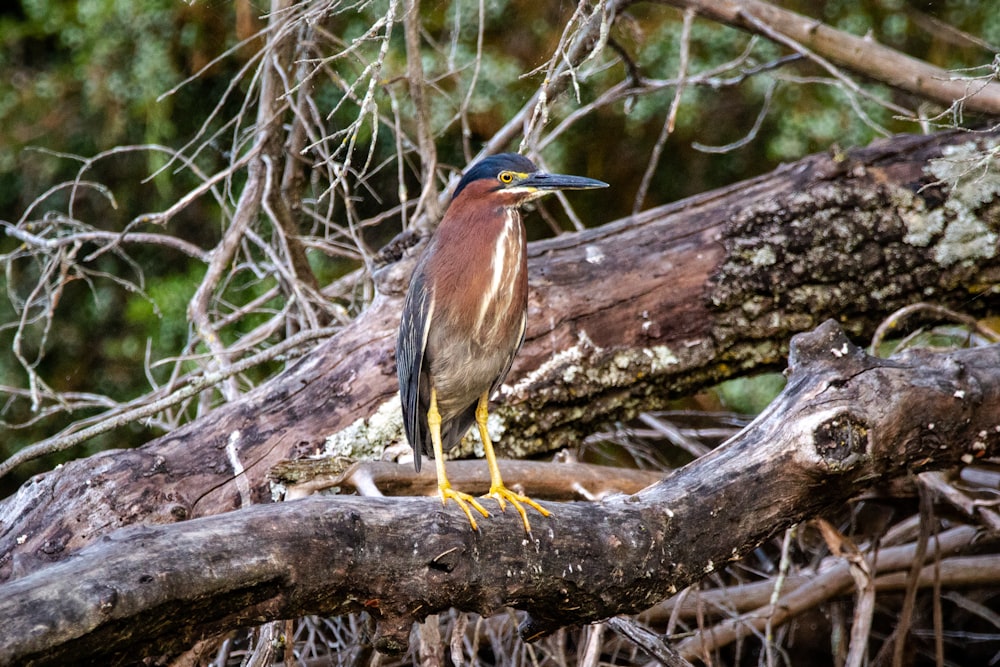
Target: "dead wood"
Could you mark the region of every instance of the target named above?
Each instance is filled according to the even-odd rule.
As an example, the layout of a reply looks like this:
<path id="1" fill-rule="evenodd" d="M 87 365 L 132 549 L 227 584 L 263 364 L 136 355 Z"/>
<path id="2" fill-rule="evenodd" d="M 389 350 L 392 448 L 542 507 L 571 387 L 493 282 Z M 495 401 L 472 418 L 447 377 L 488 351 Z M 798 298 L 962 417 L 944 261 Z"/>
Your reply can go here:
<path id="1" fill-rule="evenodd" d="M 822 59 L 947 107 L 955 105 L 971 110 L 995 115 L 1000 113 L 1000 86 L 989 77 L 965 79 L 947 71 L 878 43 L 869 35 L 859 37 L 816 20 L 760 0 L 660 0 L 668 4 L 692 11 L 711 20 L 763 35 L 778 43 L 786 43 L 813 55 L 814 60 Z"/>
<path id="2" fill-rule="evenodd" d="M 554 516 L 534 522 L 536 533 L 525 538 L 516 515 L 495 516 L 473 534 L 462 514 L 431 499 L 319 497 L 265 505 L 166 526 L 131 527 L 110 534 L 70 558 L 0 587 L 0 614 L 5 620 L 0 662 L 40 664 L 114 664 L 116 657 L 170 653 L 222 629 L 314 613 L 331 615 L 366 610 L 377 619 L 376 647 L 388 652 L 404 649 L 413 622 L 451 607 L 487 615 L 509 605 L 531 613 L 520 632 L 529 641 L 564 626 L 642 610 L 754 548 L 761 541 L 795 522 L 835 509 L 874 484 L 925 469 L 941 469 L 1000 451 L 1000 345 L 942 353 L 915 349 L 885 360 L 869 356 L 850 343 L 838 325 L 830 321 L 792 341 L 788 386 L 760 417 L 729 442 L 639 493 L 592 502 L 549 504 Z M 940 543 L 942 557 L 959 551 L 976 537 L 973 528 L 959 528 L 960 538 Z"/>
<path id="3" fill-rule="evenodd" d="M 652 625 L 665 625 L 672 613 L 681 618 L 696 619 L 699 614 L 711 620 L 723 617 L 722 626 L 714 625 L 699 631 L 698 641 L 692 643 L 701 649 L 707 637 L 716 637 L 711 640 L 713 647 L 724 645 L 755 630 L 762 630 L 768 618 L 774 622 L 775 608 L 770 607 L 776 586 L 775 580 L 771 578 L 733 586 L 698 591 L 688 596 L 671 598 L 643 614 L 643 620 Z M 814 571 L 789 575 L 781 585 L 781 593 L 776 606 L 782 609 L 782 616 L 793 617 L 808 609 L 830 601 L 852 589 L 855 584 L 846 561 L 839 556 L 829 556 L 814 570 L 825 573 L 820 577 Z M 944 588 L 981 588 L 995 585 L 1000 567 L 1000 556 L 991 554 L 979 556 L 955 556 L 925 566 L 920 572 L 917 587 L 926 588 L 938 585 Z M 876 587 L 878 591 L 904 591 L 910 584 L 907 571 L 912 564 L 916 550 L 914 542 L 878 552 Z M 961 549 L 978 530 L 970 526 L 959 526 L 937 537 L 937 542 L 944 551 Z M 742 634 L 730 633 L 732 628 L 742 628 Z M 733 636 L 717 637 L 721 631 Z"/>
<path id="4" fill-rule="evenodd" d="M 509 457 L 573 446 L 605 423 L 666 406 L 671 398 L 733 375 L 781 366 L 790 336 L 835 316 L 853 336 L 869 335 L 887 312 L 921 299 L 975 313 L 995 312 L 1000 265 L 995 244 L 1000 215 L 996 171 L 989 171 L 1000 131 L 896 137 L 847 154 L 815 155 L 748 182 L 646 212 L 597 228 L 531 244 L 531 295 L 528 336 L 498 411 L 503 431 L 498 448 Z M 325 452 L 327 435 L 354 454 L 377 453 L 400 436 L 392 349 L 402 293 L 413 252 L 378 272 L 379 296 L 357 320 L 280 375 L 241 398 L 184 427 L 134 450 L 105 452 L 35 477 L 0 505 L 0 581 L 7 581 L 62 559 L 111 531 L 130 524 L 165 524 L 270 501 L 269 471 L 277 462 Z"/>
<path id="5" fill-rule="evenodd" d="M 272 472 L 275 479 L 287 488 L 285 499 L 296 498 L 336 487 L 340 493 L 355 492 L 361 495 L 417 496 L 436 496 L 438 491 L 436 472 L 429 466 L 417 473 L 411 466 L 388 462 L 361 462 L 322 458 L 281 462 Z M 568 462 L 547 462 L 507 460 L 503 463 L 504 474 L 516 480 L 519 492 L 557 501 L 574 500 L 596 500 L 613 493 L 634 493 L 662 479 L 663 472 Z M 448 478 L 454 487 L 475 495 L 485 495 L 489 490 L 491 481 L 488 470 L 480 460 L 451 461 L 448 465 Z"/>

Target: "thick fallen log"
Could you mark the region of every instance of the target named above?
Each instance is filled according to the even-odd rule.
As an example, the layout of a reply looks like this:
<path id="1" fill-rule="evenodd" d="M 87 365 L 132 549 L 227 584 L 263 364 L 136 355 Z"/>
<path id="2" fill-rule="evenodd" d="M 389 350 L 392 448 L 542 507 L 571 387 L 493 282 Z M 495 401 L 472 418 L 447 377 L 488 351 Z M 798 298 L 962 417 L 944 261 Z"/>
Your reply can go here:
<path id="1" fill-rule="evenodd" d="M 639 493 L 591 503 L 548 503 L 552 518 L 533 517 L 534 534 L 526 536 L 514 513 L 485 519 L 475 534 L 455 506 L 443 508 L 435 499 L 319 497 L 266 505 L 165 526 L 131 527 L 114 532 L 67 559 L 0 587 L 0 615 L 6 622 L 0 645 L 0 663 L 59 664 L 113 664 L 122 658 L 173 653 L 207 635 L 238 626 L 313 613 L 336 614 L 365 610 L 377 619 L 376 647 L 386 652 L 404 649 L 413 622 L 451 607 L 488 615 L 507 605 L 530 612 L 520 634 L 528 641 L 564 626 L 642 610 L 745 553 L 788 525 L 841 506 L 866 488 L 916 471 L 949 467 L 1000 452 L 1000 345 L 942 353 L 915 349 L 885 360 L 869 356 L 850 343 L 838 325 L 830 321 L 792 341 L 788 386 L 764 413 L 731 441 Z M 970 529 L 942 555 L 958 552 L 975 538 Z"/>
<path id="2" fill-rule="evenodd" d="M 527 340 L 510 377 L 511 386 L 498 410 L 501 456 L 516 456 L 572 446 L 608 422 L 664 407 L 673 398 L 729 376 L 782 365 L 790 336 L 835 316 L 853 336 L 869 335 L 886 314 L 916 300 L 929 300 L 973 313 L 996 312 L 999 299 L 991 287 L 1000 281 L 996 236 L 1000 221 L 995 151 L 1000 130 L 984 134 L 945 133 L 928 137 L 898 137 L 846 154 L 812 156 L 754 180 L 657 209 L 598 228 L 531 244 L 531 294 Z M 7 581 L 64 558 L 111 531 L 129 524 L 164 524 L 270 501 L 269 471 L 279 462 L 321 452 L 375 454 L 401 438 L 393 350 L 402 294 L 413 253 L 378 273 L 380 296 L 357 320 L 278 376 L 240 399 L 137 449 L 102 453 L 37 476 L 0 504 L 0 581 Z"/>

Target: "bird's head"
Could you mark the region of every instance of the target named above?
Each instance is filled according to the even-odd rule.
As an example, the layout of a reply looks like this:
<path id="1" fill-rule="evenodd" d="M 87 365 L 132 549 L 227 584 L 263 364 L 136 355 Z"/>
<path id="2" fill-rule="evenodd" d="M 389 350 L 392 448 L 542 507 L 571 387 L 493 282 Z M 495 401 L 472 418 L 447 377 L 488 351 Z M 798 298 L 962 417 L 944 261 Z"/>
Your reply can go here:
<path id="1" fill-rule="evenodd" d="M 512 153 L 504 153 L 484 158 L 467 171 L 455 189 L 452 200 L 457 200 L 460 196 L 473 197 L 505 206 L 515 206 L 558 190 L 583 190 L 609 187 L 607 183 L 594 179 L 571 175 L 553 174 L 542 171 L 524 156 Z"/>

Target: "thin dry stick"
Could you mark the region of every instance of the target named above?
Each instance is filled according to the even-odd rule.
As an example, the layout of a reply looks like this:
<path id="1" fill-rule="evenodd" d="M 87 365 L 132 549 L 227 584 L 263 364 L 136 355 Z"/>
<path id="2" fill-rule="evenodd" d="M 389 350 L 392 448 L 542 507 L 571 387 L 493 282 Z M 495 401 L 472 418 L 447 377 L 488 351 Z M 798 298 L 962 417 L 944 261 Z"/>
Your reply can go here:
<path id="1" fill-rule="evenodd" d="M 421 171 L 422 192 L 415 213 L 418 217 L 421 212 L 426 211 L 426 218 L 435 223 L 441 216 L 436 178 L 437 164 L 437 150 L 434 142 L 429 111 L 424 86 L 426 79 L 421 59 L 419 0 L 409 0 L 403 15 L 404 30 L 407 58 L 407 78 L 415 114 Z"/>
<path id="2" fill-rule="evenodd" d="M 835 559 L 807 582 L 781 598 L 779 605 L 775 608 L 768 606 L 731 618 L 726 619 L 712 626 L 703 628 L 677 645 L 678 652 L 688 660 L 710 655 L 711 651 L 731 643 L 763 628 L 768 617 L 773 615 L 773 624 L 778 625 L 784 623 L 796 615 L 850 589 L 853 579 L 850 573 L 850 564 L 844 559 Z M 881 549 L 879 556 L 879 567 L 888 572 L 908 567 L 916 561 L 917 546 L 913 543 Z M 979 532 L 974 526 L 959 526 L 939 534 L 933 540 L 944 553 L 950 553 L 969 544 Z"/>
<path id="3" fill-rule="evenodd" d="M 802 56 L 811 60 L 823 68 L 842 84 L 848 99 L 852 101 L 852 105 L 861 120 L 873 130 L 884 136 L 889 136 L 890 132 L 877 123 L 858 105 L 853 103 L 854 96 L 864 98 L 890 109 L 897 113 L 913 115 L 913 112 L 882 98 L 876 96 L 862 88 L 828 60 L 810 50 L 797 41 L 782 34 L 773 29 L 769 25 L 746 10 L 742 10 L 739 15 L 749 23 L 762 34 L 775 41 L 786 46 Z"/>
<path id="4" fill-rule="evenodd" d="M 678 86 L 678 79 L 636 79 L 630 78 L 613 85 L 600 93 L 595 100 L 573 110 L 553 129 L 540 139 L 536 146 L 536 150 L 541 151 L 553 143 L 580 120 L 592 114 L 599 109 L 605 108 L 622 100 L 627 100 L 656 93 L 664 89 Z M 703 86 L 715 91 L 738 86 L 751 77 L 777 69 L 802 58 L 797 54 L 788 55 L 756 66 L 747 65 L 755 43 L 755 37 L 748 44 L 742 53 L 732 60 L 697 74 L 688 73 L 686 79 L 686 87 Z"/>
<path id="5" fill-rule="evenodd" d="M 206 273 L 188 305 L 188 315 L 199 337 L 212 353 L 215 365 L 227 376 L 220 388 L 225 399 L 230 402 L 239 396 L 239 388 L 233 375 L 225 372 L 232 359 L 220 337 L 218 329 L 209 317 L 209 304 L 242 243 L 246 232 L 252 228 L 262 207 L 272 162 L 263 159 L 281 154 L 282 145 L 278 135 L 281 117 L 289 105 L 283 98 L 280 71 L 287 69 L 286 64 L 266 55 L 262 60 L 262 69 L 256 122 L 255 145 L 259 147 L 260 155 L 249 162 L 247 169 L 247 182 L 241 194 L 231 223 L 220 242 L 213 251 Z M 275 27 L 264 50 L 275 56 L 282 52 L 283 42 L 293 36 L 284 26 L 283 12 L 293 5 L 292 0 L 272 0 L 270 21 Z M 284 49 L 286 60 L 291 58 L 290 50 Z"/>
<path id="6" fill-rule="evenodd" d="M 943 613 L 941 601 L 942 575 L 941 571 L 942 557 L 939 549 L 935 549 L 933 568 L 933 575 L 934 577 L 932 591 L 932 621 L 934 630 L 935 644 L 935 657 L 936 667 L 944 667 L 944 638 Z"/>
<path id="7" fill-rule="evenodd" d="M 692 142 L 692 148 L 701 152 L 712 154 L 724 154 L 742 148 L 755 140 L 769 111 L 774 92 L 777 86 L 777 80 L 772 80 L 769 84 L 765 91 L 763 102 L 753 125 L 749 131 L 741 138 L 731 143 L 720 146 L 712 146 L 696 142 Z"/>
<path id="8" fill-rule="evenodd" d="M 468 613 L 453 611 L 454 620 L 451 632 L 451 636 L 449 644 L 451 661 L 455 667 L 464 667 L 465 663 L 463 647 L 463 642 L 468 625 Z"/>
<path id="9" fill-rule="evenodd" d="M 607 620 L 607 625 L 617 633 L 626 638 L 641 648 L 661 664 L 670 667 L 692 667 L 691 663 L 684 659 L 659 636 L 636 622 L 622 617 L 614 617 Z"/>
<path id="10" fill-rule="evenodd" d="M 968 315 L 958 312 L 937 304 L 918 302 L 899 309 L 887 317 L 878 325 L 869 345 L 869 353 L 875 356 L 887 337 L 894 330 L 899 329 L 906 320 L 917 315 L 951 321 L 955 322 L 967 327 L 991 343 L 1000 342 L 1000 334 Z"/>
<path id="11" fill-rule="evenodd" d="M 580 667 L 597 667 L 601 657 L 604 632 L 607 623 L 597 623 L 586 627 L 586 641 L 584 647 L 584 653 L 579 663 Z"/>
<path id="12" fill-rule="evenodd" d="M 895 644 L 893 648 L 892 663 L 893 667 L 902 667 L 906 645 L 906 638 L 912 623 L 916 602 L 916 594 L 918 589 L 919 577 L 927 552 L 931 538 L 932 524 L 932 494 L 929 488 L 918 481 L 918 486 L 920 498 L 920 532 L 916 547 L 915 557 L 910 567 L 907 584 L 902 607 L 899 614 L 895 634 Z M 939 545 L 935 544 L 936 551 Z"/>
<path id="13" fill-rule="evenodd" d="M 677 84 L 671 104 L 659 135 L 652 149 L 651 154 L 633 202 L 632 214 L 635 215 L 641 211 L 666 142 L 673 130 L 688 75 L 691 31 L 695 15 L 694 10 L 689 8 L 684 13 L 683 24 L 680 47 L 680 59 L 677 76 Z"/>
<path id="14" fill-rule="evenodd" d="M 4 221 L 0 221 L 0 226 L 6 227 L 7 235 L 17 239 L 39 250 L 52 250 L 62 247 L 80 244 L 95 243 L 102 244 L 102 248 L 106 249 L 112 246 L 125 243 L 153 245 L 173 249 L 199 261 L 207 261 L 209 255 L 196 245 L 185 240 L 168 234 L 132 232 L 126 233 L 108 232 L 97 230 L 52 238 L 40 238 L 21 229 L 14 228 Z M 96 252 L 85 258 L 85 261 L 95 258 Z"/>
<path id="15" fill-rule="evenodd" d="M 548 62 L 523 76 L 531 76 L 545 71 L 545 75 L 537 93 L 537 102 L 532 108 L 523 128 L 523 134 L 518 151 L 523 152 L 536 145 L 541 132 L 549 120 L 550 104 L 554 101 L 556 93 L 552 86 L 559 78 L 565 77 L 576 86 L 576 68 L 585 58 L 575 61 L 566 54 L 567 45 L 573 43 L 576 35 L 587 22 L 584 16 L 586 9 L 583 2 L 576 6 L 573 14 L 564 26 L 553 55 Z M 591 17 L 596 16 L 602 9 L 600 2 L 591 13 Z"/>
<path id="16" fill-rule="evenodd" d="M 782 542 L 778 574 L 775 580 L 771 595 L 770 606 L 773 610 L 777 606 L 783 586 L 791 565 L 790 550 L 797 528 L 793 526 L 785 531 Z M 765 647 L 765 656 L 768 667 L 774 667 L 777 663 L 774 653 L 775 647 L 773 617 L 767 617 L 764 631 Z"/>
<path id="17" fill-rule="evenodd" d="M 697 592 L 697 601 L 685 599 L 690 589 L 686 589 L 679 594 L 647 613 L 651 623 L 667 622 L 667 635 L 675 635 L 677 623 L 682 619 L 695 617 L 698 612 L 697 605 L 713 610 L 716 616 L 731 616 L 737 613 L 747 613 L 767 606 L 774 586 L 772 579 Z M 918 580 L 918 587 L 923 588 L 933 587 L 937 583 L 944 587 L 980 587 L 995 583 L 1000 567 L 1000 554 L 991 554 L 982 556 L 962 556 L 942 557 L 937 572 L 934 565 L 927 565 L 921 570 Z M 876 592 L 904 592 L 909 584 L 908 572 L 886 568 L 874 558 L 868 557 L 875 577 L 874 584 Z M 784 586 L 785 595 L 811 583 L 814 576 L 802 573 L 790 575 Z"/>
<path id="18" fill-rule="evenodd" d="M 875 609 L 876 587 L 873 575 L 875 568 L 875 562 L 870 562 L 852 543 L 849 558 L 851 565 L 851 573 L 854 579 L 857 593 L 854 615 L 851 630 L 849 649 L 845 667 L 862 667 L 867 662 L 869 641 Z M 871 552 L 871 561 L 875 560 L 878 555 L 878 550 L 874 548 Z"/>
<path id="19" fill-rule="evenodd" d="M 289 108 L 292 113 L 291 126 L 283 149 L 277 160 L 269 154 L 261 155 L 267 165 L 265 191 L 262 198 L 262 205 L 269 218 L 275 222 L 275 234 L 297 283 L 302 283 L 307 290 L 318 291 L 319 287 L 318 279 L 310 267 L 304 246 L 300 240 L 296 216 L 301 207 L 302 190 L 305 182 L 298 154 L 305 142 L 304 118 L 299 112 L 302 102 L 301 98 Z M 288 80 L 288 73 L 285 68 L 292 69 L 293 50 L 297 46 L 290 40 L 286 40 L 277 51 L 273 59 L 273 67 L 288 92 L 287 97 L 291 100 L 293 83 Z M 305 320 L 310 321 L 315 319 L 309 300 L 300 300 L 301 307 L 306 310 Z M 308 95 L 312 90 L 307 81 L 297 89 L 300 94 Z M 308 26 L 303 24 L 297 34 L 301 37 Z M 281 174 L 279 181 L 278 174 L 280 168 Z"/>
<path id="20" fill-rule="evenodd" d="M 330 336 L 339 331 L 339 326 L 322 329 L 305 331 L 261 352 L 230 364 L 224 369 L 208 371 L 185 386 L 156 401 L 141 403 L 134 409 L 121 413 L 113 419 L 104 420 L 88 428 L 55 436 L 20 450 L 0 464 L 0 479 L 21 464 L 45 455 L 65 450 L 101 434 L 156 414 L 163 410 L 203 391 L 234 375 L 244 372 L 256 366 L 279 358 L 287 352 L 309 341 Z"/>
<path id="21" fill-rule="evenodd" d="M 537 89 L 527 103 L 499 130 L 488 140 L 481 154 L 492 154 L 502 150 L 522 132 L 535 112 L 536 106 L 561 93 L 569 83 L 564 75 L 567 69 L 577 66 L 596 52 L 591 49 L 601 43 L 598 39 L 613 19 L 622 5 L 628 4 L 628 0 L 607 0 L 594 10 L 574 36 L 569 47 L 562 56 L 557 52 L 549 62 L 555 64 L 545 82 L 546 87 Z M 532 144 L 538 151 L 536 142 Z"/>
<path id="22" fill-rule="evenodd" d="M 461 123 L 463 152 L 467 162 L 471 161 L 473 156 L 469 139 L 472 134 L 469 116 L 473 95 L 476 89 L 482 64 L 482 60 L 485 26 L 485 0 L 478 0 L 477 6 L 478 10 L 476 49 L 473 64 L 473 71 L 470 83 L 456 115 L 460 118 Z M 460 11 L 461 3 L 456 3 L 456 17 Z"/>
<path id="23" fill-rule="evenodd" d="M 661 0 L 668 4 L 682 8 L 693 7 L 702 15 L 719 22 L 745 29 L 749 27 L 759 31 L 762 24 L 770 34 L 777 35 L 812 51 L 825 62 L 833 61 L 857 73 L 951 108 L 957 113 L 963 107 L 995 115 L 1000 113 L 1000 85 L 989 78 L 979 81 L 962 77 L 887 47 L 866 37 L 851 35 L 810 18 L 759 0 Z"/>

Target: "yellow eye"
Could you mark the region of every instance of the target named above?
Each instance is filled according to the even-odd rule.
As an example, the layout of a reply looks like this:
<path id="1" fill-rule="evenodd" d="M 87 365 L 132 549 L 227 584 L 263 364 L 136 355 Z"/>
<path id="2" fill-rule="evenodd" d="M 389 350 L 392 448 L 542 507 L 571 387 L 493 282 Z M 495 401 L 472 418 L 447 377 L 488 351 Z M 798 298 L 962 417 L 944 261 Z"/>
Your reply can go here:
<path id="1" fill-rule="evenodd" d="M 505 171 L 500 173 L 498 177 L 501 182 L 505 184 L 509 184 L 513 182 L 514 178 L 513 172 Z"/>

